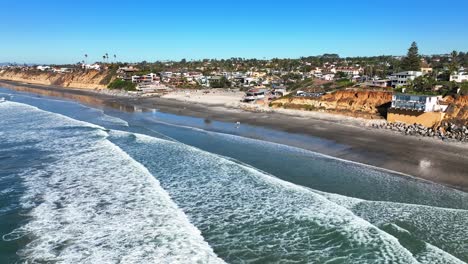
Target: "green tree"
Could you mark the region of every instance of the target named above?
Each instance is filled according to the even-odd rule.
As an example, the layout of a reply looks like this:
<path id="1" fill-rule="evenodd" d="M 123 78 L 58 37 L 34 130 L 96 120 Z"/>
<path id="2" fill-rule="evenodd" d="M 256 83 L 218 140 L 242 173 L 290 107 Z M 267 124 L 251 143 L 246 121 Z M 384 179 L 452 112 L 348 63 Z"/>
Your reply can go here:
<path id="1" fill-rule="evenodd" d="M 463 95 L 468 95 L 468 82 L 465 82 L 461 83 L 459 89 L 460 87 L 460 94 Z"/>
<path id="2" fill-rule="evenodd" d="M 210 82 L 210 87 L 213 88 L 225 88 L 230 86 L 230 84 L 228 80 L 223 76 L 218 79 L 211 79 Z"/>
<path id="3" fill-rule="evenodd" d="M 349 77 L 347 73 L 340 71 L 339 70 L 336 74 L 336 77 L 339 79 L 347 78 Z"/>
<path id="4" fill-rule="evenodd" d="M 127 81 L 120 79 L 115 79 L 113 82 L 109 83 L 108 88 L 111 89 L 123 89 L 128 91 L 132 91 L 136 90 L 136 84 L 129 81 Z"/>
<path id="5" fill-rule="evenodd" d="M 411 82 L 410 86 L 412 90 L 418 93 L 430 93 L 436 84 L 437 82 L 434 77 L 428 76 L 421 76 L 416 78 Z"/>
<path id="6" fill-rule="evenodd" d="M 421 67 L 421 62 L 420 57 L 418 51 L 418 47 L 416 42 L 413 42 L 408 50 L 407 56 L 402 60 L 401 66 L 402 70 L 407 71 L 419 71 Z"/>

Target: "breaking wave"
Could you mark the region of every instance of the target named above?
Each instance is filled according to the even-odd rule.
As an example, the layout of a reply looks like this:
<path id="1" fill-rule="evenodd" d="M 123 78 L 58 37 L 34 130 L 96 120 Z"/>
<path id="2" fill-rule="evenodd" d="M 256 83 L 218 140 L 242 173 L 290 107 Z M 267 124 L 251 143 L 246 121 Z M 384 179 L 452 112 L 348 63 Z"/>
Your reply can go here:
<path id="1" fill-rule="evenodd" d="M 26 190 L 21 200 L 23 207 L 29 210 L 30 221 L 9 234 L 2 235 L 4 240 L 12 240 L 27 236 L 28 242 L 18 253 L 25 262 L 98 263 L 216 263 L 222 262 L 204 240 L 199 230 L 192 225 L 155 178 L 140 164 L 136 162 L 119 148 L 107 140 L 107 134 L 101 127 L 37 109 L 33 107 L 16 103 L 6 102 L 0 104 L 1 117 L 0 124 L 3 128 L 2 137 L 8 145 L 40 149 L 49 155 L 49 163 L 39 167 L 29 167 L 25 163 L 25 169 L 20 175 Z"/>
<path id="2" fill-rule="evenodd" d="M 287 182 L 238 161 L 183 144 L 163 135 L 159 138 L 104 128 L 105 124 L 120 122 L 111 118 L 97 125 L 79 121 L 22 104 L 7 102 L 0 104 L 0 126 L 5 127 L 0 134 L 10 149 L 26 150 L 33 148 L 43 153 L 41 166 L 26 165 L 20 176 L 26 191 L 21 199 L 22 207 L 27 210 L 30 220 L 19 228 L 3 236 L 4 240 L 28 239 L 28 243 L 18 253 L 25 262 L 104 263 L 219 263 L 225 261 L 232 263 L 370 263 L 462 263 L 467 260 L 468 210 L 439 208 L 440 207 L 358 199 L 319 191 Z M 375 168 L 346 162 L 364 177 L 375 178 Z M 224 135 L 228 139 L 238 143 L 239 137 Z M 380 171 L 376 178 L 385 178 L 385 171 Z M 340 164 L 344 161 L 330 159 L 329 163 Z M 278 151 L 279 145 L 272 144 L 273 151 Z M 313 155 L 322 159 L 329 158 L 321 155 Z"/>
<path id="3" fill-rule="evenodd" d="M 200 230 L 217 254 L 229 262 L 257 262 L 261 263 L 276 262 L 292 263 L 297 262 L 311 262 L 322 263 L 346 260 L 353 263 L 367 263 L 371 261 L 386 263 L 458 263 L 462 262 L 451 254 L 427 243 L 417 252 L 401 241 L 397 233 L 385 229 L 383 225 L 377 225 L 363 217 L 357 215 L 350 206 L 360 204 L 362 200 L 335 195 L 348 202 L 344 206 L 319 192 L 287 182 L 229 159 L 178 143 L 141 135 L 130 135 L 125 132 L 111 131 L 109 139 L 147 167 Z M 426 222 L 436 228 L 437 222 Z M 394 220 L 387 218 L 387 224 Z M 467 211 L 459 210 L 465 215 Z M 461 225 L 468 223 L 462 220 Z M 431 210 L 435 207 L 426 206 Z"/>

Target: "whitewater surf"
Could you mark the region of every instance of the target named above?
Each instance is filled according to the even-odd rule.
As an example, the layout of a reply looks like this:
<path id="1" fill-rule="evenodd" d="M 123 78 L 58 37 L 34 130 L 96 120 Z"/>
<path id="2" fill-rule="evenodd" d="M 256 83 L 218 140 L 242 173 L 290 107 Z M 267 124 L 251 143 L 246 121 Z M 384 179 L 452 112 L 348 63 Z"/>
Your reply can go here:
<path id="1" fill-rule="evenodd" d="M 0 167 L 0 217 L 2 236 L 0 255 L 11 262 L 108 263 L 381 263 L 465 263 L 468 259 L 468 212 L 465 207 L 468 196 L 464 193 L 363 165 L 347 162 L 296 148 L 229 135 L 156 122 L 143 128 L 134 125 L 149 122 L 145 115 L 124 119 L 107 115 L 102 111 L 74 103 L 61 101 L 44 103 L 47 98 L 17 98 L 23 103 L 7 102 L 0 104 Z M 269 162 L 259 162 L 260 170 L 253 165 L 268 153 L 275 153 L 269 157 L 285 166 L 304 167 L 298 174 L 318 175 L 316 189 L 288 182 L 288 175 L 267 173 Z M 401 192 L 421 191 L 417 199 L 404 195 L 397 197 L 398 191 L 386 186 L 405 186 Z M 377 190 L 359 196 L 359 186 L 371 186 L 381 182 Z M 345 187 L 349 183 L 349 190 L 333 189 L 329 182 Z M 362 198 L 348 197 L 350 192 Z M 378 193 L 389 188 L 384 195 Z"/>

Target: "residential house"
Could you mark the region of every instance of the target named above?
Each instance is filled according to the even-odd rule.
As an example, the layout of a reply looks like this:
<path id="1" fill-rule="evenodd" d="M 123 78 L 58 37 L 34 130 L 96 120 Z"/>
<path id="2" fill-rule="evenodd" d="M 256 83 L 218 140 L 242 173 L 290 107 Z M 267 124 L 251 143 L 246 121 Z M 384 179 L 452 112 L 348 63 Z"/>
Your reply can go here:
<path id="1" fill-rule="evenodd" d="M 131 81 L 132 79 L 132 77 L 136 72 L 141 71 L 137 68 L 132 66 L 127 66 L 129 67 L 121 67 L 117 70 L 118 76 L 118 78 L 128 81 Z"/>
<path id="2" fill-rule="evenodd" d="M 95 63 L 96 64 L 82 64 L 82 68 L 88 70 L 96 70 L 100 71 L 101 70 L 101 66 L 99 64 Z"/>
<path id="3" fill-rule="evenodd" d="M 444 110 L 445 105 L 440 105 L 439 103 L 443 96 L 416 95 L 408 94 L 394 94 L 392 97 L 392 108 L 409 110 L 416 111 L 431 112 Z"/>
<path id="4" fill-rule="evenodd" d="M 421 71 L 423 75 L 431 74 L 433 72 L 433 68 L 429 66 L 423 66 L 422 68 L 421 66 Z"/>
<path id="5" fill-rule="evenodd" d="M 131 81 L 134 83 L 158 83 L 160 82 L 160 78 L 157 74 L 153 73 L 149 73 L 149 74 L 141 76 L 135 75 L 131 77 Z"/>
<path id="6" fill-rule="evenodd" d="M 312 69 L 310 72 L 311 74 L 317 77 L 317 75 L 323 76 L 322 75 L 322 69 L 318 67 L 315 67 L 315 69 Z"/>
<path id="7" fill-rule="evenodd" d="M 42 71 L 48 71 L 52 69 L 50 66 L 37 66 L 36 69 Z"/>
<path id="8" fill-rule="evenodd" d="M 70 73 L 74 70 L 70 68 L 61 67 L 63 68 L 55 67 L 53 68 L 53 72 L 58 73 Z"/>
<path id="9" fill-rule="evenodd" d="M 442 102 L 442 96 L 419 95 L 405 94 L 394 94 L 392 97 L 391 108 L 388 110 L 387 117 L 388 122 L 400 122 L 408 124 L 420 124 L 427 127 L 433 127 L 441 122 L 445 114 L 448 105 Z"/>
<path id="10" fill-rule="evenodd" d="M 450 75 L 450 81 L 457 82 L 457 83 L 466 82 L 468 81 L 468 73 L 459 71 L 461 72 L 459 72 L 455 74 Z"/>
<path id="11" fill-rule="evenodd" d="M 333 69 L 335 72 L 332 71 L 332 73 L 342 72 L 343 73 L 349 76 L 357 76 L 362 72 L 362 68 L 348 67 L 338 67 Z"/>
<path id="12" fill-rule="evenodd" d="M 244 102 L 253 102 L 262 99 L 264 99 L 269 91 L 266 89 L 251 89 L 247 91 L 243 99 Z"/>
<path id="13" fill-rule="evenodd" d="M 333 81 L 335 76 L 335 74 L 331 73 L 327 73 L 329 74 L 323 74 L 321 78 L 322 80 L 329 81 Z"/>
<path id="14" fill-rule="evenodd" d="M 127 67 L 119 67 L 119 70 L 118 68 L 117 73 L 134 73 L 140 71 L 139 69 L 133 66 L 129 66 Z"/>
<path id="15" fill-rule="evenodd" d="M 409 82 L 414 80 L 416 78 L 423 75 L 424 74 L 420 71 L 404 71 L 406 72 L 401 72 L 392 74 L 390 77 L 391 82 L 391 86 L 395 88 L 408 85 Z"/>
<path id="16" fill-rule="evenodd" d="M 212 76 L 208 78 L 208 85 L 209 87 L 218 88 L 218 87 L 221 88 L 223 87 L 223 83 L 222 82 L 223 78 L 226 78 L 223 76 Z"/>
<path id="17" fill-rule="evenodd" d="M 363 85 L 369 87 L 373 87 L 384 88 L 389 86 L 391 82 L 387 79 L 370 79 L 372 80 L 368 80 L 364 82 L 363 81 Z"/>

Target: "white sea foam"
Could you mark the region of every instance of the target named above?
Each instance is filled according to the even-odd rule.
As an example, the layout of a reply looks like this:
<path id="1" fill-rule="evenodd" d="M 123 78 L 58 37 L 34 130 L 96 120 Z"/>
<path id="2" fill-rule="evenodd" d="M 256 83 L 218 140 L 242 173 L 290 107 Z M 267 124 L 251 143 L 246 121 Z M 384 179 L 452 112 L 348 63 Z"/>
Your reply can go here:
<path id="1" fill-rule="evenodd" d="M 382 231 L 361 218 L 357 217 L 350 211 L 313 192 L 307 188 L 283 181 L 214 154 L 208 153 L 189 146 L 141 135 L 132 136 L 127 133 L 111 131 L 110 139 L 120 146 L 132 156 L 143 163 L 161 182 L 163 186 L 189 216 L 191 220 L 203 232 L 205 237 L 221 256 L 226 256 L 228 261 L 235 261 L 237 256 L 244 256 L 244 261 L 292 261 L 296 260 L 324 262 L 344 256 L 353 263 L 366 263 L 370 260 L 388 262 L 417 263 L 410 252 L 400 245 L 396 238 Z M 162 155 L 165 159 L 153 159 Z"/>
<path id="2" fill-rule="evenodd" d="M 342 262 L 361 263 L 377 262 L 388 263 L 463 263 L 444 250 L 464 255 L 466 242 L 463 238 L 468 225 L 459 219 L 466 216 L 463 210 L 447 210 L 447 212 L 460 212 L 452 215 L 433 207 L 427 206 L 411 212 L 415 207 L 406 208 L 403 204 L 368 201 L 320 192 L 286 182 L 232 160 L 175 142 L 122 132 L 111 131 L 108 138 L 146 166 L 200 230 L 205 238 L 224 259 L 234 262 L 273 262 L 278 261 L 326 263 Z M 83 225 L 92 220 L 115 227 L 114 216 L 121 220 L 129 196 L 113 194 L 122 192 L 119 182 L 125 182 L 130 192 L 142 189 L 135 194 L 140 204 L 148 205 L 159 199 L 149 190 L 142 188 L 140 181 L 134 181 L 134 170 L 146 171 L 104 138 L 109 135 L 98 128 L 83 131 L 75 125 L 70 126 L 76 133 L 67 130 L 66 137 L 56 139 L 57 145 L 47 147 L 56 150 L 67 141 L 75 150 L 65 149 L 56 155 L 61 158 L 43 171 L 48 185 L 40 187 L 44 179 L 31 183 L 38 188 L 23 200 L 28 203 L 35 202 L 33 212 L 40 214 L 43 206 L 46 212 L 53 211 L 53 215 L 47 218 L 47 222 L 33 226 L 28 225 L 14 233 L 10 237 L 35 234 L 41 229 L 49 232 L 44 240 L 36 239 L 36 245 L 40 245 L 42 249 L 29 245 L 23 253 L 27 256 L 37 252 L 47 261 L 47 256 L 57 259 L 56 249 L 46 244 L 51 241 L 69 260 L 80 261 L 76 252 L 98 248 L 88 262 L 116 256 L 107 247 L 128 253 L 126 246 L 108 242 L 105 232 L 111 232 L 110 237 L 125 240 L 129 237 L 137 237 L 129 244 L 148 245 L 140 234 L 154 231 L 145 229 L 148 225 L 134 227 L 126 225 L 122 229 L 138 233 L 121 239 L 120 235 L 95 225 L 88 225 L 89 231 L 85 232 L 67 222 L 76 219 Z M 412 234 L 428 241 L 425 250 L 416 254 L 401 245 L 395 236 L 378 228 L 392 221 L 405 221 L 412 217 L 414 221 L 407 221 L 423 232 L 434 229 L 428 236 Z M 147 253 L 137 254 L 130 259 L 120 258 L 125 262 L 144 262 L 151 260 L 148 255 L 160 257 L 165 260 L 167 256 L 160 252 L 154 253 L 151 242 Z M 74 254 L 67 254 L 67 238 L 76 233 L 89 234 L 78 241 L 79 248 L 68 247 Z M 211 260 L 216 261 L 210 248 L 202 241 L 195 239 L 197 247 L 202 247 Z M 102 170 L 109 170 L 105 183 L 98 181 L 95 187 L 93 174 L 100 174 Z M 63 207 L 62 196 L 67 201 L 72 200 L 71 195 L 79 197 L 80 204 L 72 203 L 67 207 Z M 98 172 L 93 168 L 87 173 L 74 168 L 84 168 L 83 162 L 88 167 L 101 166 Z M 146 220 L 146 208 L 136 206 L 131 200 L 131 208 L 141 210 Z M 107 215 L 99 215 L 94 208 L 102 206 Z M 75 140 L 86 134 L 92 143 Z M 105 199 L 95 200 L 89 198 L 93 192 Z M 131 223 L 137 213 L 132 212 L 125 220 Z M 163 227 L 168 230 L 165 236 L 181 231 Z M 434 225 L 439 221 L 443 222 L 440 233 Z M 38 133 L 34 132 L 26 136 L 17 135 L 25 140 Z M 101 164 L 103 160 L 113 160 L 110 164 Z M 449 245 L 445 248 L 439 246 L 444 241 Z M 106 153 L 115 149 L 119 155 Z M 59 232 L 53 228 L 69 227 Z M 84 150 L 76 157 L 76 149 Z M 31 172 L 36 180 L 42 177 Z M 145 172 L 145 181 L 152 176 Z M 187 234 L 190 228 L 180 228 Z M 137 252 L 144 252 L 145 247 L 140 247 Z M 102 188 L 112 190 L 103 194 Z M 67 174 L 80 176 L 62 177 Z M 67 189 L 63 192 L 55 192 L 59 189 Z M 161 189 L 158 185 L 150 189 Z M 447 230 L 456 227 L 454 232 Z M 368 173 L 364 167 L 362 173 Z M 118 176 L 127 173 L 127 177 Z M 165 224 L 157 222 L 157 226 Z"/>
<path id="3" fill-rule="evenodd" d="M 99 117 L 102 121 L 107 122 L 114 125 L 119 125 L 127 127 L 129 126 L 128 122 L 120 118 L 108 115 L 102 110 L 95 110 L 98 111 L 100 113 Z M 89 108 L 90 109 L 94 110 L 95 109 Z"/>
<path id="4" fill-rule="evenodd" d="M 260 249 L 266 252 L 277 244 L 281 244 L 282 256 L 287 259 L 289 255 L 299 254 L 304 260 L 319 254 L 323 262 L 341 259 L 333 254 L 343 249 L 337 244 L 333 244 L 333 234 L 338 234 L 346 238 L 344 243 L 351 244 L 354 249 L 360 248 L 362 256 L 358 257 L 352 255 L 353 249 L 348 251 L 350 255 L 346 259 L 353 259 L 353 263 L 362 262 L 367 258 L 378 255 L 383 262 L 464 263 L 446 250 L 466 259 L 468 242 L 465 237 L 468 232 L 468 218 L 467 210 L 387 202 L 375 202 L 317 191 L 283 181 L 249 166 L 245 166 L 231 159 L 209 153 L 177 143 L 172 143 L 142 135 L 131 136 L 133 142 L 120 142 L 132 156 L 137 157 L 160 179 L 163 185 L 188 214 L 192 220 L 205 234 L 206 239 L 219 251 L 224 253 L 251 254 L 252 259 L 259 259 Z M 399 221 L 411 224 L 418 230 L 419 234 L 411 234 L 424 243 L 425 247 L 423 251 L 415 253 L 409 251 L 393 236 L 376 227 Z M 302 223 L 289 224 L 291 229 L 282 234 L 272 235 L 261 231 L 279 228 L 280 223 L 265 222 L 262 218 L 278 221 L 294 222 L 294 217 Z M 110 138 L 130 138 L 127 133 L 113 133 Z M 162 161 L 146 158 L 160 155 L 161 152 L 168 157 Z M 329 245 L 314 252 L 315 243 L 324 243 Z M 238 248 L 235 243 L 248 247 L 248 251 Z M 237 228 L 241 230 L 239 234 L 230 233 Z M 303 249 L 301 253 L 295 252 L 296 247 Z M 364 167 L 362 173 L 370 173 Z M 227 220 L 240 218 L 238 222 Z M 302 245 L 305 239 L 309 247 Z M 309 229 L 305 230 L 303 225 L 309 225 Z M 435 246 L 429 243 L 435 243 L 443 248 Z M 202 217 L 203 213 L 210 217 Z"/>
<path id="5" fill-rule="evenodd" d="M 43 111 L 36 108 L 16 103 L 7 102 L 0 105 L 0 126 L 4 127 L 5 137 L 8 142 L 21 144 L 29 141 L 29 146 L 45 151 L 52 160 L 47 164 L 37 167 L 25 168 L 22 178 L 27 191 L 22 199 L 23 206 L 30 209 L 31 221 L 10 234 L 4 236 L 5 240 L 18 238 L 26 234 L 30 241 L 19 253 L 25 262 L 94 263 L 218 263 L 222 262 L 204 240 L 200 233 L 160 186 L 158 181 L 141 165 L 133 160 L 124 152 L 106 139 L 107 135 L 100 127 Z"/>
<path id="6" fill-rule="evenodd" d="M 399 232 L 407 234 L 424 242 L 425 248 L 415 256 L 420 263 L 464 263 L 452 254 L 468 259 L 468 242 L 467 238 L 468 230 L 468 210 L 462 209 L 444 208 L 424 205 L 408 204 L 384 201 L 370 201 L 322 192 L 314 190 L 333 202 L 344 206 L 359 216 L 377 226 L 381 227 L 390 225 Z M 414 229 L 413 233 L 397 225 L 402 224 Z"/>
<path id="7" fill-rule="evenodd" d="M 418 185 L 418 187 L 422 192 L 431 193 L 436 185 L 437 189 L 436 192 L 440 193 L 443 192 L 443 195 L 450 195 L 456 199 L 456 196 L 462 199 L 467 199 L 468 195 L 464 192 L 443 186 L 433 182 L 404 173 L 367 164 L 348 160 L 312 151 L 305 149 L 259 139 L 251 138 L 225 133 L 211 131 L 184 125 L 174 124 L 155 119 L 151 119 L 151 122 L 159 123 L 167 126 L 178 127 L 216 136 L 223 139 L 223 141 L 230 142 L 237 144 L 243 144 L 250 146 L 260 147 L 269 152 L 282 152 L 286 151 L 295 155 L 303 155 L 308 157 L 311 159 L 318 159 L 330 161 L 334 161 L 334 166 L 339 166 L 343 167 L 343 170 L 352 170 L 356 172 L 361 172 L 359 178 L 368 178 L 365 180 L 375 180 L 377 179 L 380 184 L 385 184 L 388 189 L 399 186 L 397 183 L 407 184 L 407 178 L 414 180 L 413 185 Z M 424 200 L 419 201 L 424 203 Z"/>
<path id="8" fill-rule="evenodd" d="M 94 124 L 98 124 L 104 126 L 110 125 L 114 125 L 127 127 L 130 125 L 126 121 L 117 117 L 111 116 L 107 114 L 101 109 L 92 108 L 77 102 L 73 101 L 66 101 L 63 99 L 54 99 L 51 97 L 40 97 L 28 95 L 28 94 L 19 93 L 14 96 L 21 98 L 27 98 L 28 101 L 34 100 L 42 106 L 45 102 L 49 103 L 47 105 L 55 104 L 55 103 L 59 104 L 61 108 L 65 107 L 74 108 L 78 113 L 83 111 L 91 113 L 91 120 L 83 120 Z"/>

